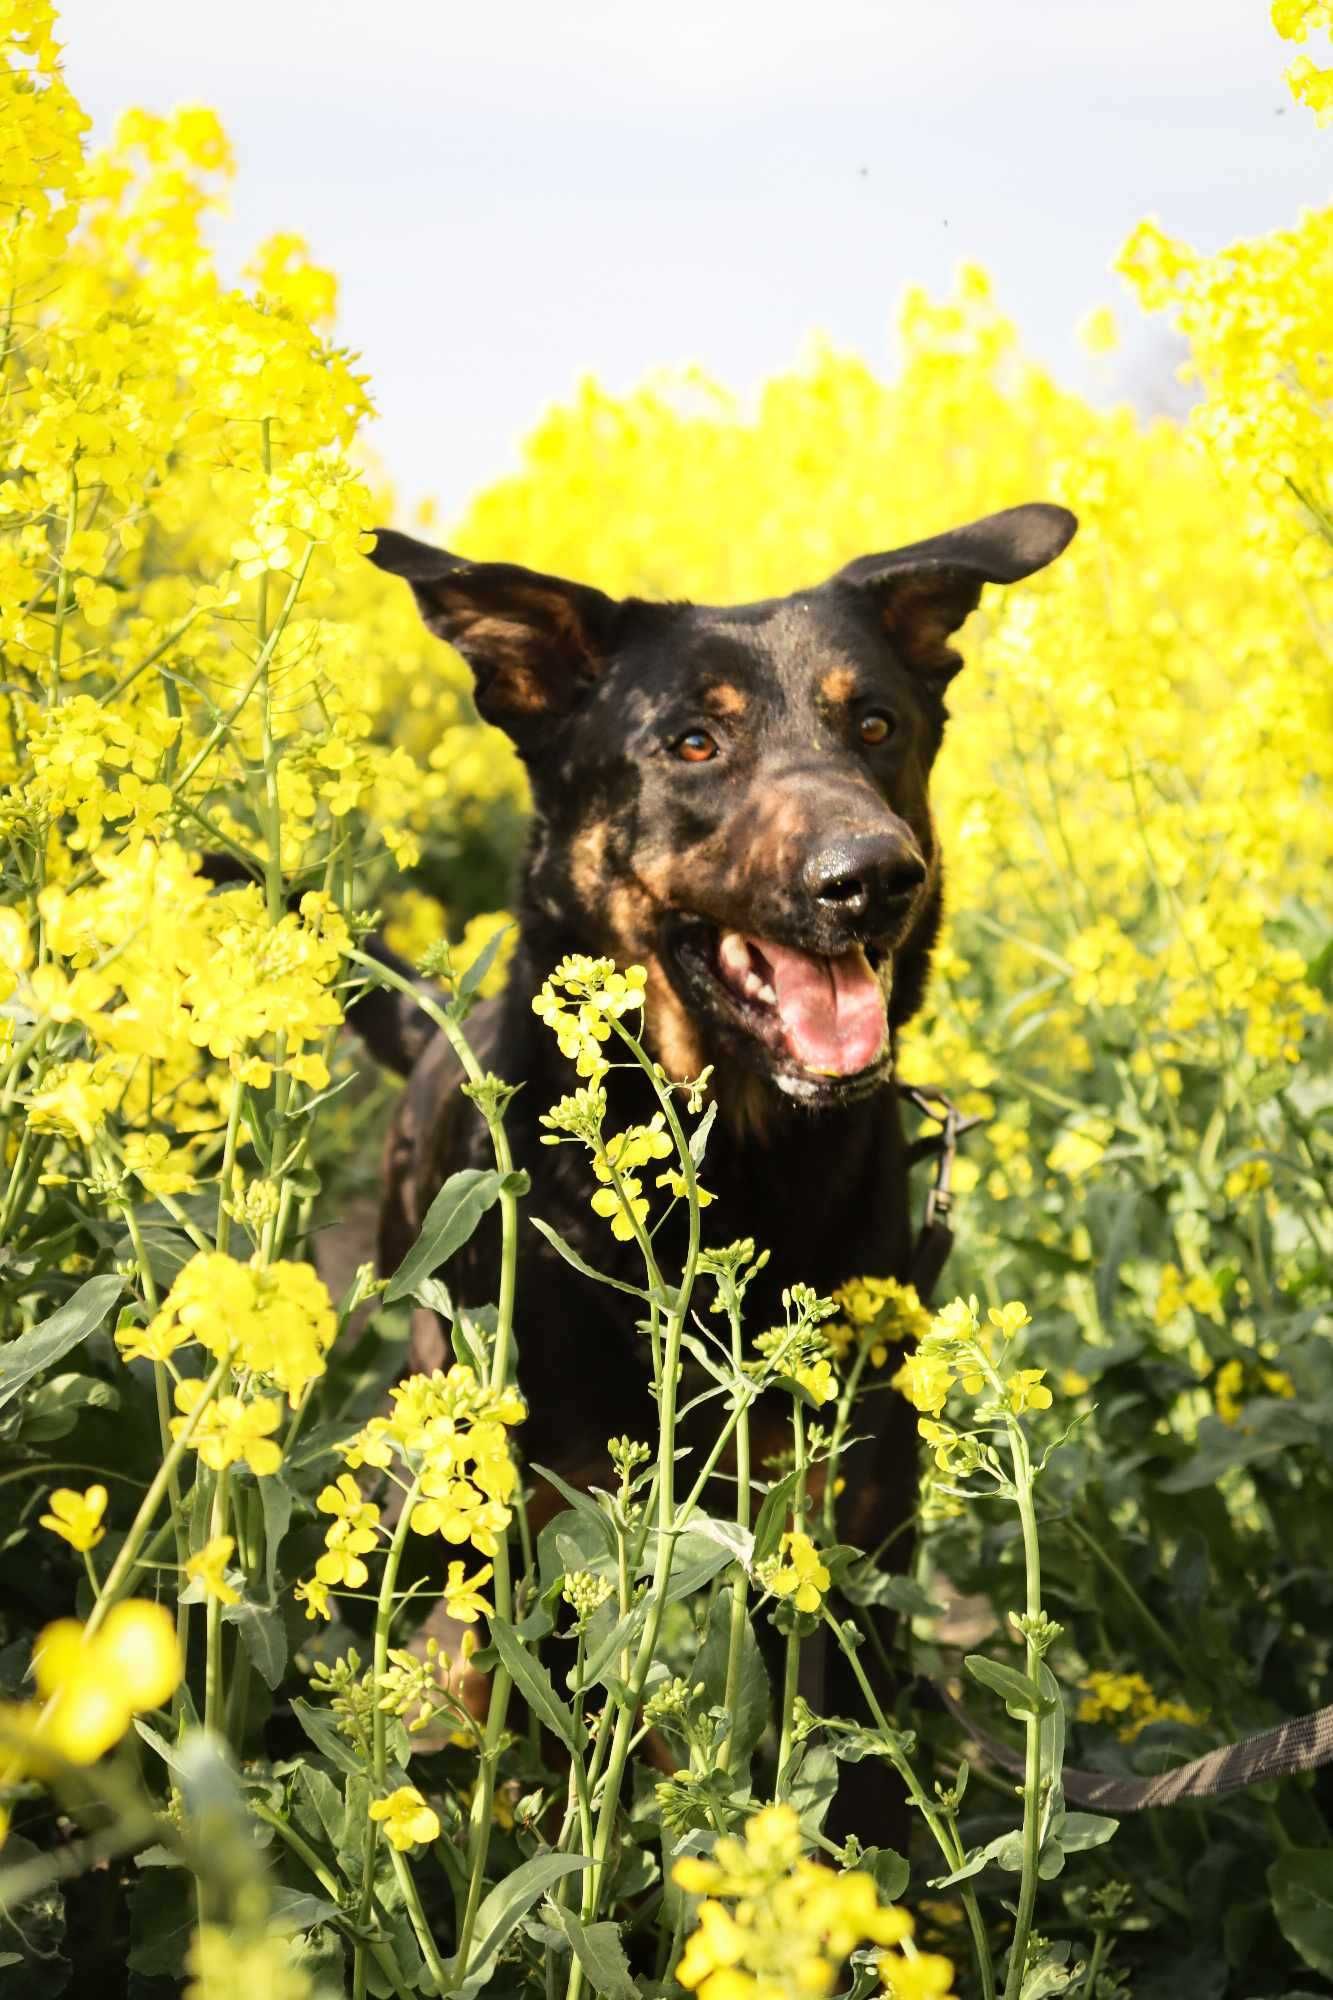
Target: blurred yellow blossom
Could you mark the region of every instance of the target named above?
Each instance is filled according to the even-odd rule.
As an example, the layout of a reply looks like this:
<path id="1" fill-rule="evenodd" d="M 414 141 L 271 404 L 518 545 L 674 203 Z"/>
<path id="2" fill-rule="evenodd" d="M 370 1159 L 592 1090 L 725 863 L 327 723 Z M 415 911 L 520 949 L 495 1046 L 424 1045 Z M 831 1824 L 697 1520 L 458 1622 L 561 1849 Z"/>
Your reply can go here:
<path id="1" fill-rule="evenodd" d="M 162 1605 L 128 1599 L 114 1606 L 92 1637 L 75 1619 L 61 1619 L 43 1629 L 34 1646 L 32 1674 L 44 1706 L 36 1731 L 39 1741 L 74 1763 L 92 1763 L 123 1737 L 134 1715 L 149 1712 L 165 1703 L 182 1680 L 183 1668 L 173 1617 Z"/>

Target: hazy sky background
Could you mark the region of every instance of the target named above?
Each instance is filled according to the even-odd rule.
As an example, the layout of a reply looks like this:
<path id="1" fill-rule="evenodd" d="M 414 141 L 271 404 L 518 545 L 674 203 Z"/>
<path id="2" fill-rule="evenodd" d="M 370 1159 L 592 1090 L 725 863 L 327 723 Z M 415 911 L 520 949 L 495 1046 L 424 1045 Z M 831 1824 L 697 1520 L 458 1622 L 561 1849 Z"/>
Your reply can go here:
<path id="1" fill-rule="evenodd" d="M 521 434 L 588 371 L 621 388 L 659 364 L 696 361 L 739 390 L 792 361 L 815 329 L 887 366 L 894 301 L 910 281 L 942 289 L 961 258 L 984 262 L 1035 351 L 1081 386 L 1139 387 L 1164 372 L 1164 354 L 1147 332 L 1096 376 L 1072 331 L 1087 308 L 1124 298 L 1108 267 L 1124 235 L 1144 212 L 1206 247 L 1287 222 L 1329 196 L 1328 139 L 1289 97 L 1281 73 L 1295 53 L 1272 33 L 1264 0 L 1004 0 L 673 0 L 468 0 L 63 0 L 68 76 L 104 137 L 119 109 L 204 101 L 221 111 L 239 160 L 231 214 L 217 231 L 228 269 L 274 229 L 297 230 L 342 280 L 342 336 L 365 355 L 381 417 L 373 439 L 404 498 L 433 493 L 455 515 L 473 489 L 514 465 Z"/>

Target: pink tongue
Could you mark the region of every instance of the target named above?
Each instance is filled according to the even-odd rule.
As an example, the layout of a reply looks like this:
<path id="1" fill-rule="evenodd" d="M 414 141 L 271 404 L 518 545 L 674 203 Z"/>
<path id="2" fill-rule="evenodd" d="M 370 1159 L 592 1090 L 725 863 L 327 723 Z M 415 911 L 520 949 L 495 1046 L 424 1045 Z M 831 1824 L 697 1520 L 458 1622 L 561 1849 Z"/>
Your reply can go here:
<path id="1" fill-rule="evenodd" d="M 886 1033 L 886 1005 L 883 989 L 859 947 L 836 959 L 823 959 L 764 940 L 755 943 L 770 968 L 778 1013 L 790 1053 L 805 1069 L 834 1076 L 852 1075 L 870 1066 L 881 1053 Z"/>

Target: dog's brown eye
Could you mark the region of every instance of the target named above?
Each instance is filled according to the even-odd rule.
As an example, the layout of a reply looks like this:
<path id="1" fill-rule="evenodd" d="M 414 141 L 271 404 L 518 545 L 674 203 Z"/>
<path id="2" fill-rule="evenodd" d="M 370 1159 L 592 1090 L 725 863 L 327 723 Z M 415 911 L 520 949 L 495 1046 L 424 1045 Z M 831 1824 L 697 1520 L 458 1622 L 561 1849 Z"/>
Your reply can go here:
<path id="1" fill-rule="evenodd" d="M 717 743 L 706 731 L 695 730 L 687 733 L 677 740 L 672 747 L 675 755 L 683 761 L 698 763 L 710 760 L 717 754 Z"/>
<path id="2" fill-rule="evenodd" d="M 873 747 L 884 743 L 892 733 L 895 725 L 891 717 L 881 712 L 871 712 L 863 717 L 859 726 L 859 735 L 863 744 Z"/>

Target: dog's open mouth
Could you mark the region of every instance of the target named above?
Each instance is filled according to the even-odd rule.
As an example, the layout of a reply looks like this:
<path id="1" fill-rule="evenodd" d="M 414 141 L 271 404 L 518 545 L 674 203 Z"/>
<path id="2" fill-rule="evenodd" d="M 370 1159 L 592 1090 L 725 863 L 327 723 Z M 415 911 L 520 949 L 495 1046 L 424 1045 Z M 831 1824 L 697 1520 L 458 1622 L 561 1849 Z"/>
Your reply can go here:
<path id="1" fill-rule="evenodd" d="M 821 1083 L 835 1087 L 878 1071 L 886 1054 L 888 1038 L 886 993 L 881 978 L 860 944 L 836 956 L 824 956 L 690 918 L 673 927 L 674 955 L 695 996 L 762 1046 L 778 1081 L 804 1079 L 816 1090 Z"/>

